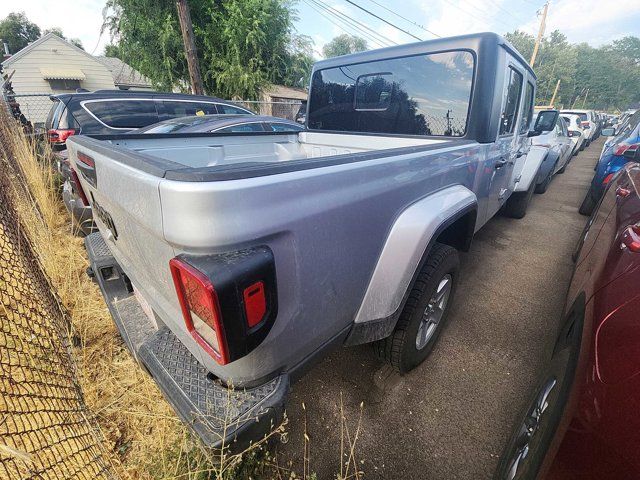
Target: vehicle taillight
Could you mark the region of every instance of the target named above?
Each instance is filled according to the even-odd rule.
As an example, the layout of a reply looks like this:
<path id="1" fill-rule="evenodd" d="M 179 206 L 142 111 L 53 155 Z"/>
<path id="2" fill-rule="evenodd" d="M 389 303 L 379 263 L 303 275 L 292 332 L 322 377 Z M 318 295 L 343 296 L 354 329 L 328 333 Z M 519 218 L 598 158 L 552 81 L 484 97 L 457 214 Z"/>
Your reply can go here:
<path id="1" fill-rule="evenodd" d="M 614 173 L 609 173 L 603 180 L 603 185 L 607 185 L 610 182 L 614 175 Z"/>
<path id="2" fill-rule="evenodd" d="M 259 281 L 244 289 L 243 295 L 245 314 L 248 327 L 252 328 L 259 324 L 263 319 L 267 310 L 264 282 Z"/>
<path id="3" fill-rule="evenodd" d="M 73 186 L 76 190 L 85 207 L 90 205 L 87 197 L 83 189 L 76 171 L 71 167 L 70 167 L 72 179 L 74 184 Z"/>
<path id="4" fill-rule="evenodd" d="M 623 155 L 627 150 L 632 149 L 636 149 L 640 147 L 640 143 L 635 143 L 631 144 L 621 143 L 622 144 L 618 144 L 614 152 L 614 155 L 619 156 L 619 155 Z"/>
<path id="5" fill-rule="evenodd" d="M 185 323 L 189 332 L 203 349 L 216 360 L 219 364 L 224 365 L 229 362 L 226 341 L 217 294 L 209 278 L 191 265 L 178 258 L 172 258 L 170 262 L 170 268 Z"/>
<path id="6" fill-rule="evenodd" d="M 627 248 L 631 251 L 635 253 L 640 253 L 640 224 L 639 224 L 629 226 L 623 233 L 622 236 L 622 248 Z"/>
<path id="7" fill-rule="evenodd" d="M 61 144 L 65 143 L 68 138 L 69 137 L 77 133 L 75 129 L 51 129 L 47 131 L 47 136 L 49 143 L 56 144 Z"/>

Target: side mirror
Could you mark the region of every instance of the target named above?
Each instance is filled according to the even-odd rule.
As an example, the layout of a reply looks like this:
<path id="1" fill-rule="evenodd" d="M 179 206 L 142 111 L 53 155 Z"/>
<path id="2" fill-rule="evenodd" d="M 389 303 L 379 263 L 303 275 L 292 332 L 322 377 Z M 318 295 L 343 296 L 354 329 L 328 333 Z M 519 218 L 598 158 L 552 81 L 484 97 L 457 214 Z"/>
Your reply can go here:
<path id="1" fill-rule="evenodd" d="M 630 148 L 627 149 L 623 154 L 624 157 L 627 161 L 640 162 L 640 147 L 639 145 L 635 145 Z"/>
<path id="2" fill-rule="evenodd" d="M 612 128 L 606 128 L 602 130 L 601 134 L 605 136 L 614 136 L 615 134 L 615 128 L 611 127 Z"/>
<path id="3" fill-rule="evenodd" d="M 539 112 L 534 127 L 534 131 L 542 133 L 547 132 L 553 130 L 557 122 L 559 115 L 559 110 L 544 110 Z"/>
<path id="4" fill-rule="evenodd" d="M 568 132 L 568 136 L 571 137 L 579 137 L 581 136 L 581 132 L 574 130 L 569 130 Z"/>

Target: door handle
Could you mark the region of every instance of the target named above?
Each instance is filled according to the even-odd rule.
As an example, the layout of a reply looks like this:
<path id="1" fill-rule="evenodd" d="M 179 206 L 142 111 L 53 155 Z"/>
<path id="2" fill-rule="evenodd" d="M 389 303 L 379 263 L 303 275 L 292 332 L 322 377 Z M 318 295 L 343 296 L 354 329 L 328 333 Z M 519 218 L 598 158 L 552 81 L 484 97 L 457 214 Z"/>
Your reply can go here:
<path id="1" fill-rule="evenodd" d="M 500 158 L 500 159 L 496 161 L 495 165 L 495 169 L 499 169 L 509 163 L 509 161 L 507 158 L 503 157 Z"/>

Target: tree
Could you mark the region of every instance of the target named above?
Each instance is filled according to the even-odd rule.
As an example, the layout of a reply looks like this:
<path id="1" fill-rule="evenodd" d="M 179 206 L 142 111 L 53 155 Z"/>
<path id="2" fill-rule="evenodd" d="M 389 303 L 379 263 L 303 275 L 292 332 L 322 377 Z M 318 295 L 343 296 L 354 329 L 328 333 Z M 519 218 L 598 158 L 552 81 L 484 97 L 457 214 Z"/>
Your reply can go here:
<path id="1" fill-rule="evenodd" d="M 342 55 L 364 51 L 368 49 L 367 41 L 359 37 L 346 34 L 342 34 L 334 38 L 323 47 L 323 54 L 325 58 L 329 58 Z"/>
<path id="2" fill-rule="evenodd" d="M 32 42 L 38 39 L 41 35 L 40 28 L 35 24 L 29 21 L 24 13 L 11 13 L 0 22 L 0 39 L 8 45 L 10 53 L 14 54 Z"/>
<path id="3" fill-rule="evenodd" d="M 81 40 L 73 38 L 67 38 L 63 33 L 61 28 L 57 27 L 52 27 L 52 28 L 44 30 L 42 34 L 43 36 L 49 33 L 52 33 L 61 38 L 84 50 L 84 48 L 81 42 Z"/>
<path id="4" fill-rule="evenodd" d="M 226 97 L 257 98 L 261 89 L 270 83 L 296 84 L 310 69 L 309 52 L 292 29 L 294 14 L 287 0 L 189 0 L 196 46 L 205 89 L 208 94 Z M 113 47 L 108 47 L 108 53 L 117 56 L 149 78 L 157 88 L 167 90 L 175 88 L 187 91 L 189 78 L 175 2 L 171 0 L 108 0 L 108 13 L 105 24 L 112 36 Z"/>

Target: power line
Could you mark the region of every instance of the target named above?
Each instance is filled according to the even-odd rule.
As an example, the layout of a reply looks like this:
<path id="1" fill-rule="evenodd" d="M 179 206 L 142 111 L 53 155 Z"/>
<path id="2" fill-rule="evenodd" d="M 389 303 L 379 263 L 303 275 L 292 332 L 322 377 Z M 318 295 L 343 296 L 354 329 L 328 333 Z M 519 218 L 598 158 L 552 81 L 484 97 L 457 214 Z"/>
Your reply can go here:
<path id="1" fill-rule="evenodd" d="M 509 15 L 513 18 L 518 22 L 520 23 L 524 23 L 526 22 L 522 19 L 517 17 L 516 15 L 509 11 L 504 8 L 494 0 L 489 0 L 495 7 Z"/>
<path id="2" fill-rule="evenodd" d="M 379 47 L 386 47 L 390 45 L 381 42 L 375 38 L 356 28 L 347 22 L 334 15 L 327 12 L 309 0 L 303 0 L 307 5 L 326 19 L 331 23 L 350 35 L 361 35 L 367 37 L 367 39 L 375 44 Z M 331 17 L 336 17 L 335 19 Z"/>
<path id="3" fill-rule="evenodd" d="M 470 16 L 482 22 L 488 22 L 493 21 L 488 17 L 481 18 L 473 12 L 466 9 L 457 4 L 450 0 L 444 0 L 449 4 Z M 494 20 L 496 20 L 504 25 L 510 29 L 512 25 L 505 22 L 497 16 Z M 477 10 L 484 15 L 486 13 L 479 9 Z"/>
<path id="4" fill-rule="evenodd" d="M 345 18 L 348 21 L 353 22 L 360 26 L 371 33 L 373 35 L 388 43 L 395 45 L 399 44 L 398 43 L 374 30 L 364 23 L 359 21 L 347 14 L 329 5 L 323 0 L 310 0 L 318 4 L 324 5 L 324 8 L 329 10 L 340 16 Z"/>
<path id="5" fill-rule="evenodd" d="M 396 16 L 412 24 L 436 37 L 441 37 L 441 36 L 419 24 L 418 24 L 407 18 L 395 12 L 382 4 L 379 3 L 375 0 L 368 0 L 383 9 Z"/>
<path id="6" fill-rule="evenodd" d="M 370 11 L 350 0 L 344 0 L 348 3 L 365 12 L 381 21 L 414 38 L 419 41 L 423 41 L 421 38 L 394 24 Z"/>

